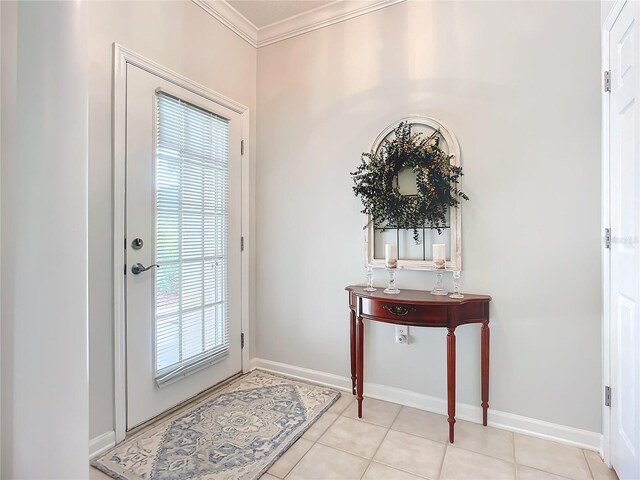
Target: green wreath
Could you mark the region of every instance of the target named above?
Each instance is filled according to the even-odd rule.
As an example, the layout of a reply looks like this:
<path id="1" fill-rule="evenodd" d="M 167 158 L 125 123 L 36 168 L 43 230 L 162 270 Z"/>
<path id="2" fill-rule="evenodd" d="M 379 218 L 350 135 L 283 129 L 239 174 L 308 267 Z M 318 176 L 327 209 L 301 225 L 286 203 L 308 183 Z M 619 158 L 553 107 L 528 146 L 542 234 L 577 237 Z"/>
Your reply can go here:
<path id="1" fill-rule="evenodd" d="M 448 209 L 457 207 L 462 199 L 468 200 L 468 196 L 458 189 L 459 179 L 463 174 L 461 166 L 450 165 L 452 156 L 445 153 L 440 146 L 441 135 L 439 129 L 426 138 L 420 133 L 412 133 L 411 123 L 401 122 L 394 132 L 395 138 L 383 142 L 377 150 L 362 154 L 361 163 L 351 175 L 354 183 L 353 190 L 363 203 L 362 213 L 369 215 L 370 220 L 365 229 L 372 221 L 376 228 L 413 229 L 414 240 L 419 243 L 418 229 L 425 227 L 437 229 L 440 234 L 448 225 Z M 416 177 L 417 195 L 403 195 L 399 192 L 397 179 L 401 168 L 411 167 Z"/>

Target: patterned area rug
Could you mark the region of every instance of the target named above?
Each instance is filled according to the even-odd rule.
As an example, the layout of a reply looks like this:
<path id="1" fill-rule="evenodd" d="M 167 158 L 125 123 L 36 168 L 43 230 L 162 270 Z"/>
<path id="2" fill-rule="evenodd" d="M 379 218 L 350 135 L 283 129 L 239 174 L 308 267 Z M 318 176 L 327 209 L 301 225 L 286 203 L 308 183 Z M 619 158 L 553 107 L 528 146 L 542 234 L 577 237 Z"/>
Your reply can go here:
<path id="1" fill-rule="evenodd" d="M 123 442 L 92 462 L 96 468 L 117 479 L 174 480 L 198 479 L 205 480 L 253 480 L 258 478 L 339 398 L 340 393 L 331 389 L 259 371 L 254 370 L 194 406 Z"/>

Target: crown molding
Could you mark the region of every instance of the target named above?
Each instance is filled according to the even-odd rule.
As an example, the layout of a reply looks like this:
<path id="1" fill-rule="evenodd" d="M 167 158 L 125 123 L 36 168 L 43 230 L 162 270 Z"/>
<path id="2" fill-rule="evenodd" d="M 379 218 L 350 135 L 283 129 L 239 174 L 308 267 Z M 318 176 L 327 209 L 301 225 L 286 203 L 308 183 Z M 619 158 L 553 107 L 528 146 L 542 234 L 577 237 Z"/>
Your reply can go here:
<path id="1" fill-rule="evenodd" d="M 300 14 L 258 29 L 258 47 L 262 47 L 290 38 L 338 23 L 405 1 L 406 0 L 374 0 L 367 2 L 337 1 Z"/>
<path id="2" fill-rule="evenodd" d="M 224 0 L 191 0 L 197 5 L 226 26 L 235 33 L 254 47 L 258 48 L 258 30 L 255 25 L 248 20 Z"/>
<path id="3" fill-rule="evenodd" d="M 258 28 L 224 0 L 191 0 L 225 25 L 253 46 L 259 48 L 290 38 L 354 18 L 407 0 L 372 0 L 365 2 L 344 1 L 338 0 L 333 2 L 269 25 Z"/>

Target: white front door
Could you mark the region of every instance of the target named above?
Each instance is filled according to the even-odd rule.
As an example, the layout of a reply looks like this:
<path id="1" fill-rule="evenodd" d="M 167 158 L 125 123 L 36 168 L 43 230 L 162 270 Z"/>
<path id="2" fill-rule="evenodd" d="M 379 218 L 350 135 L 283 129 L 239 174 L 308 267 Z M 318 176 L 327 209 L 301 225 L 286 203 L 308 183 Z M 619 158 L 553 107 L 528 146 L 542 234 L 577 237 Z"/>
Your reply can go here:
<path id="1" fill-rule="evenodd" d="M 640 229 L 640 152 L 639 145 L 640 79 L 638 75 L 640 3 L 628 0 L 610 31 L 610 56 L 611 86 L 609 115 L 610 123 L 610 215 L 612 240 L 611 247 L 611 330 L 610 334 L 611 366 L 611 458 L 613 466 L 621 480 L 640 479 L 640 251 L 639 247 Z"/>
<path id="2" fill-rule="evenodd" d="M 127 429 L 135 427 L 241 371 L 241 260 L 240 256 L 241 166 L 241 120 L 239 114 L 198 95 L 136 67 L 128 64 L 126 100 L 126 305 Z"/>

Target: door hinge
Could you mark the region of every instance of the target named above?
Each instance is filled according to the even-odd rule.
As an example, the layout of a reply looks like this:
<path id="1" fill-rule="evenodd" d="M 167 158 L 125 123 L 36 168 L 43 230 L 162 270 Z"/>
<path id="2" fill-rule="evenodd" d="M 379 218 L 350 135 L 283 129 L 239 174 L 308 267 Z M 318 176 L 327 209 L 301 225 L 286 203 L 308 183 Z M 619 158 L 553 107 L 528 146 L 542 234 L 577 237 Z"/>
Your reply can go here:
<path id="1" fill-rule="evenodd" d="M 605 386 L 605 406 L 610 407 L 611 405 L 611 390 L 610 386 Z"/>
<path id="2" fill-rule="evenodd" d="M 605 248 L 610 249 L 611 247 L 611 229 L 609 228 L 605 228 L 604 237 Z"/>
<path id="3" fill-rule="evenodd" d="M 611 71 L 609 70 L 604 72 L 604 91 L 607 92 L 611 92 Z"/>
<path id="4" fill-rule="evenodd" d="M 241 140 L 241 155 L 244 155 L 244 140 Z"/>
<path id="5" fill-rule="evenodd" d="M 241 349 L 243 349 L 245 345 L 245 338 L 244 333 L 241 333 Z"/>
<path id="6" fill-rule="evenodd" d="M 245 237 L 241 236 L 240 247 L 241 245 L 241 251 L 244 251 L 244 238 Z"/>

